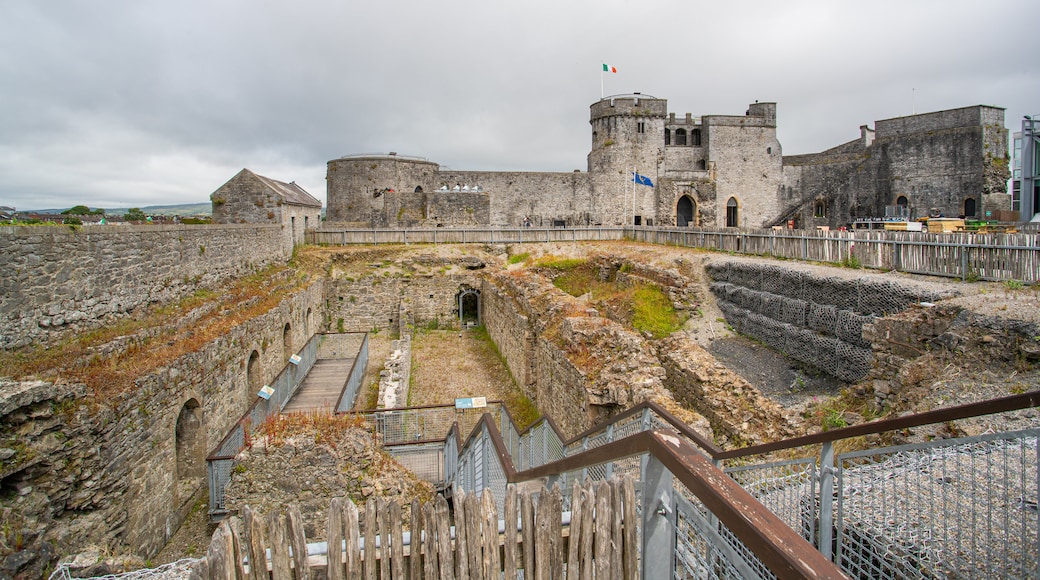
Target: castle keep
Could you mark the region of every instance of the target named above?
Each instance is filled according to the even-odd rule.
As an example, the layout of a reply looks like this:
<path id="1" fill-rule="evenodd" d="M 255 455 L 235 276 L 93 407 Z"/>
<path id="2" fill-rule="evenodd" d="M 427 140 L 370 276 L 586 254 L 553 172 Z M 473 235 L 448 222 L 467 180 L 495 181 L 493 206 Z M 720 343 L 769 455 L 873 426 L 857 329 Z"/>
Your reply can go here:
<path id="1" fill-rule="evenodd" d="M 391 154 L 347 156 L 327 162 L 327 221 L 338 226 L 369 227 L 559 226 L 622 225 L 764 227 L 793 223 L 795 227 L 843 226 L 858 218 L 885 216 L 894 210 L 920 216 L 935 208 L 947 215 L 985 216 L 987 211 L 1007 209 L 1007 132 L 1001 107 L 978 106 L 878 121 L 873 130 L 863 125 L 860 138 L 816 154 L 784 157 L 776 133 L 776 103 L 752 103 L 744 115 L 677 116 L 668 111 L 667 100 L 636 94 L 603 98 L 590 106 L 591 145 L 586 172 L 504 172 L 443 170 L 438 164 L 422 158 Z"/>

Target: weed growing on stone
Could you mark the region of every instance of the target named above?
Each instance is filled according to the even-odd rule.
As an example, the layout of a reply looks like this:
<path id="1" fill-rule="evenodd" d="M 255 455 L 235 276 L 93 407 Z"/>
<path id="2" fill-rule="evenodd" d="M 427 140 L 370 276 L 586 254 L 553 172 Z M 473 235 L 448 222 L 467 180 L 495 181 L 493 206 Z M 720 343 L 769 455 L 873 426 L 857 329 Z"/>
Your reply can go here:
<path id="1" fill-rule="evenodd" d="M 234 328 L 273 309 L 290 293 L 306 286 L 306 282 L 285 274 L 289 270 L 283 265 L 274 265 L 235 281 L 218 292 L 210 290 L 196 292 L 174 303 L 150 308 L 100 328 L 70 336 L 53 344 L 0 352 L 0 365 L 10 377 L 17 378 L 33 375 L 42 380 L 56 380 L 59 376 L 65 380 L 82 382 L 93 390 L 97 403 L 118 401 L 114 396 L 132 388 L 138 378 L 172 362 L 182 355 L 200 350 L 206 343 L 228 334 Z M 214 302 L 215 306 L 188 326 L 177 323 L 185 313 Z M 106 346 L 117 342 L 110 353 L 98 354 Z"/>

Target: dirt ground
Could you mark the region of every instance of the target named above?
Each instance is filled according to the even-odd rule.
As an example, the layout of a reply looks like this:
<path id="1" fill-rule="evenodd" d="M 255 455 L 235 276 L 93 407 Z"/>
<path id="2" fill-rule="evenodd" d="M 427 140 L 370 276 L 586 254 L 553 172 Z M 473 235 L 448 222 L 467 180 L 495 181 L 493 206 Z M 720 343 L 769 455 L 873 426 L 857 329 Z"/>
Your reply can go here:
<path id="1" fill-rule="evenodd" d="M 511 397 L 514 387 L 512 379 L 507 369 L 483 341 L 479 340 L 476 331 L 427 330 L 417 332 L 413 340 L 413 358 L 412 381 L 409 392 L 408 404 L 412 406 L 454 403 L 455 398 L 484 396 L 489 400 L 501 400 Z"/>

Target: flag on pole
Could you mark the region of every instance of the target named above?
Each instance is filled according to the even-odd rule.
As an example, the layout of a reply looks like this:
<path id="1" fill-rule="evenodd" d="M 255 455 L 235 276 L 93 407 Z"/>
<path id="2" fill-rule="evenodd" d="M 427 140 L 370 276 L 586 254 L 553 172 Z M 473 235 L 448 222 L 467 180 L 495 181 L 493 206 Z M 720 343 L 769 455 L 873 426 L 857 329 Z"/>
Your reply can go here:
<path id="1" fill-rule="evenodd" d="M 641 175 L 637 172 L 632 172 L 633 177 L 632 181 L 637 184 L 653 187 L 653 183 L 651 179 L 647 176 Z"/>
<path id="2" fill-rule="evenodd" d="M 606 64 L 603 64 L 602 67 L 603 72 L 617 73 L 617 71 L 616 67 L 610 66 Z"/>

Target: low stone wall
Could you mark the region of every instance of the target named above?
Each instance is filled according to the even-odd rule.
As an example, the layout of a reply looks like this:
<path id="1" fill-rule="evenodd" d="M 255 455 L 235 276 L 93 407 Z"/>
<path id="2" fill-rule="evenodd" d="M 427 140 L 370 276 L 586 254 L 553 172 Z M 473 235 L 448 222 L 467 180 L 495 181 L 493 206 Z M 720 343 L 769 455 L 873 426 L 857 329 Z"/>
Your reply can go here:
<path id="1" fill-rule="evenodd" d="M 678 333 L 657 346 L 660 360 L 666 372 L 666 385 L 678 402 L 699 412 L 710 422 L 716 440 L 737 447 L 781 440 L 795 434 L 782 409 L 777 403 L 763 396 L 761 392 L 741 377 L 718 363 L 713 356 L 684 334 Z"/>
<path id="2" fill-rule="evenodd" d="M 649 344 L 642 336 L 584 306 L 580 301 L 553 286 L 551 282 L 535 273 L 523 272 L 516 275 L 509 273 L 495 273 L 485 279 L 482 292 L 486 328 L 525 394 L 533 400 L 543 414 L 551 416 L 566 437 L 573 436 L 593 425 L 640 402 L 652 400 L 678 412 L 688 422 L 706 430 L 707 425 L 699 415 L 678 409 L 664 385 L 665 372 Z"/>
<path id="3" fill-rule="evenodd" d="M 332 332 L 396 331 L 400 322 L 400 309 L 403 304 L 419 326 L 431 325 L 443 328 L 459 328 L 457 296 L 462 287 L 479 288 L 480 282 L 477 274 L 452 274 L 443 276 L 431 275 L 419 275 L 411 277 L 382 277 L 370 276 L 357 280 L 346 278 L 334 278 L 325 281 L 327 326 Z"/>
<path id="4" fill-rule="evenodd" d="M 88 544 L 106 545 L 147 557 L 155 555 L 175 532 L 191 508 L 196 493 L 206 488 L 204 459 L 256 397 L 256 388 L 248 380 L 248 362 L 252 352 L 257 351 L 257 381 L 262 384 L 275 376 L 286 364 L 283 341 L 285 325 L 289 323 L 292 346 L 306 343 L 306 313 L 321 308 L 321 284 L 314 284 L 285 300 L 269 312 L 237 326 L 223 336 L 157 370 L 140 377 L 132 390 L 100 400 L 83 385 L 33 382 L 0 384 L 0 484 L 6 493 L 0 500 L 6 524 L 22 536 L 30 554 L 46 560 L 56 552 L 73 553 Z"/>
<path id="5" fill-rule="evenodd" d="M 866 376 L 874 361 L 870 341 L 863 337 L 863 327 L 879 316 L 899 312 L 914 304 L 938 300 L 944 296 L 934 292 L 889 281 L 866 278 L 821 277 L 809 272 L 772 265 L 735 262 L 711 263 L 706 270 L 715 281 L 710 287 L 728 323 L 740 333 L 761 341 L 771 348 L 847 382 L 855 382 Z"/>
<path id="6" fill-rule="evenodd" d="M 174 300 L 195 290 L 273 262 L 287 260 L 293 248 L 280 233 L 280 226 L 232 225 L 200 226 L 86 226 L 73 229 L 66 227 L 0 227 L 0 301 L 0 311 L 4 312 L 0 327 L 0 348 L 14 348 L 47 339 L 49 335 L 68 329 L 94 328 L 141 305 Z"/>
<path id="7" fill-rule="evenodd" d="M 875 403 L 878 409 L 908 405 L 920 395 L 910 391 L 929 388 L 935 379 L 933 368 L 946 367 L 946 360 L 955 361 L 960 366 L 980 366 L 992 373 L 1009 375 L 1040 366 L 1040 324 L 980 314 L 956 305 L 940 304 L 932 307 L 916 307 L 892 316 L 878 318 L 865 328 L 864 337 L 870 340 L 877 355 L 877 363 L 871 374 Z"/>

